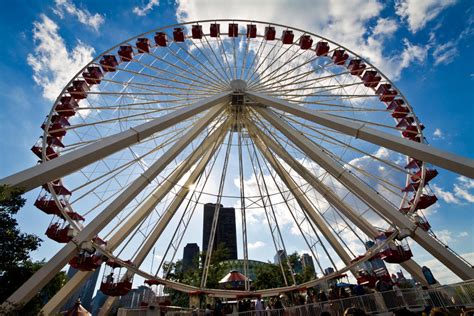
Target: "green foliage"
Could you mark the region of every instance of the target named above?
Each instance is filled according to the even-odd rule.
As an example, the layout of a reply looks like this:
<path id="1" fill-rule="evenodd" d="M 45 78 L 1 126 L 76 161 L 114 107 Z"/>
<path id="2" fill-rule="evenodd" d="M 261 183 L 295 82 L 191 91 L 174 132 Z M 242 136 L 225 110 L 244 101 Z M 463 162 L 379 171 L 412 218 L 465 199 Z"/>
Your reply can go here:
<path id="1" fill-rule="evenodd" d="M 257 290 L 279 287 L 285 286 L 284 281 L 281 271 L 280 266 L 269 263 L 270 264 L 258 266 L 256 269 L 256 279 L 252 282 L 253 287 Z"/>
<path id="2" fill-rule="evenodd" d="M 25 203 L 25 199 L 21 198 L 22 190 L 10 188 L 2 184 L 0 187 L 0 272 L 9 270 L 17 266 L 29 258 L 29 253 L 37 249 L 41 243 L 41 239 L 37 235 L 21 233 L 17 226 L 17 220 L 13 217 Z"/>
<path id="3" fill-rule="evenodd" d="M 21 190 L 1 185 L 0 188 L 0 288 L 0 302 L 4 301 L 17 289 L 24 283 L 38 270 L 44 265 L 44 262 L 34 262 L 30 260 L 30 252 L 35 250 L 39 247 L 41 240 L 37 235 L 21 233 L 17 227 L 18 223 L 14 217 L 25 203 L 25 199 L 21 196 L 23 192 Z M 31 300 L 19 311 L 18 315 L 37 315 L 42 307 L 66 282 L 66 276 L 64 272 L 60 272 Z M 4 313 L 0 309 L 0 314 Z"/>

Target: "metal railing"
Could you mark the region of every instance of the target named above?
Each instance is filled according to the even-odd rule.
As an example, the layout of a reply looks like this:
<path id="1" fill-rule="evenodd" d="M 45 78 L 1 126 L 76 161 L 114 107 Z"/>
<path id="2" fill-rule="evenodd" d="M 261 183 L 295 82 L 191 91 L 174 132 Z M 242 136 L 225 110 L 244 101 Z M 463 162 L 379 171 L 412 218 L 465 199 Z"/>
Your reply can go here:
<path id="1" fill-rule="evenodd" d="M 426 307 L 438 307 L 446 309 L 474 308 L 474 280 L 470 281 L 427 289 L 413 288 L 394 291 L 378 292 L 359 296 L 355 296 L 322 302 L 307 303 L 303 305 L 287 307 L 280 310 L 250 311 L 244 312 L 234 312 L 229 315 L 248 316 L 310 316 L 319 315 L 322 311 L 327 311 L 334 315 L 343 315 L 344 311 L 348 308 L 354 307 L 363 310 L 367 313 L 379 313 L 397 310 L 405 308 L 411 310 L 422 310 Z M 165 316 L 191 315 L 200 316 L 211 315 L 202 310 L 193 310 L 188 309 L 172 310 L 167 309 Z M 119 315 L 130 316 L 155 315 L 157 308 L 156 306 L 154 313 L 138 313 L 144 309 L 138 310 L 130 310 L 126 313 L 119 313 Z"/>

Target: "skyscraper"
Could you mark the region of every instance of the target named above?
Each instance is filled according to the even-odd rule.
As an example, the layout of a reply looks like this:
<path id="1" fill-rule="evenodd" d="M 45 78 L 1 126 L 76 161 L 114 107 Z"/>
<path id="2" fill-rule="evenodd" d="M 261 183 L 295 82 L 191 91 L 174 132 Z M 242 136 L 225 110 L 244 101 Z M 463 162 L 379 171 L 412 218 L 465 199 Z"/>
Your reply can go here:
<path id="1" fill-rule="evenodd" d="M 198 264 L 199 264 L 197 257 L 199 256 L 199 246 L 195 243 L 189 243 L 184 247 L 183 252 L 182 267 L 183 271 L 193 270 L 198 268 Z"/>
<path id="2" fill-rule="evenodd" d="M 224 244 L 224 246 L 228 251 L 228 255 L 223 260 L 237 259 L 237 240 L 236 235 L 235 212 L 235 208 L 226 208 L 221 205 L 219 209 L 219 215 L 215 235 L 213 250 L 215 250 L 220 243 Z M 204 204 L 203 229 L 203 239 L 202 248 L 204 252 L 207 252 L 211 231 L 215 208 L 216 204 L 210 203 Z"/>
<path id="3" fill-rule="evenodd" d="M 284 250 L 278 250 L 274 257 L 274 264 L 279 264 L 281 260 L 283 263 L 286 260 L 287 256 L 286 251 Z"/>
<path id="4" fill-rule="evenodd" d="M 313 259 L 309 254 L 305 253 L 301 255 L 301 260 L 303 267 L 304 268 L 309 267 L 314 274 L 315 271 Z"/>

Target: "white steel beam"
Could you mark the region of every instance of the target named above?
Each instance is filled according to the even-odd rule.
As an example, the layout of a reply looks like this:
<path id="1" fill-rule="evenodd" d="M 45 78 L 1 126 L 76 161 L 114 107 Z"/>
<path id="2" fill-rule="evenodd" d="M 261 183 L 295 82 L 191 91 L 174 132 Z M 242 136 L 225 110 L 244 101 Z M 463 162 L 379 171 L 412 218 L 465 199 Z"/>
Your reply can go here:
<path id="1" fill-rule="evenodd" d="M 324 219 L 322 217 L 314 208 L 305 195 L 294 181 L 291 176 L 284 168 L 279 161 L 276 160 L 264 142 L 260 139 L 250 130 L 250 135 L 257 147 L 280 177 L 295 198 L 301 208 L 311 219 L 338 255 L 346 265 L 350 265 L 351 258 L 349 255 L 330 230 L 328 226 L 324 223 Z"/>
<path id="2" fill-rule="evenodd" d="M 314 110 L 260 93 L 247 90 L 246 94 L 250 96 L 255 100 L 267 106 L 273 107 L 277 109 L 330 128 L 340 132 L 372 143 L 438 166 L 469 177 L 474 179 L 474 160 L 452 154 L 448 152 L 442 151 L 426 144 L 419 143 L 389 134 L 366 126 L 365 124 L 341 118 Z"/>
<path id="3" fill-rule="evenodd" d="M 258 129 L 250 120 L 247 127 L 254 130 L 263 143 L 284 161 L 319 193 L 326 199 L 328 203 L 338 210 L 355 225 L 366 235 L 372 239 L 375 239 L 380 233 L 376 228 L 363 217 L 358 214 L 358 213 L 312 173 L 293 157 L 279 144 L 273 139 Z M 411 259 L 400 264 L 401 266 L 407 270 L 412 276 L 416 280 L 424 285 L 428 285 L 420 266 L 414 261 Z"/>
<path id="4" fill-rule="evenodd" d="M 215 143 L 219 143 L 223 140 L 224 128 L 228 127 L 222 124 L 217 130 L 203 140 L 203 141 L 183 163 L 171 174 L 169 178 L 156 188 L 142 204 L 138 206 L 135 212 L 128 221 L 117 230 L 107 242 L 107 250 L 113 252 L 125 239 L 146 217 L 166 195 L 189 169 L 207 152 L 208 152 Z M 52 297 L 42 309 L 42 312 L 46 315 L 50 315 L 58 312 L 60 308 L 64 305 L 69 296 L 76 292 L 81 284 L 90 276 L 92 272 L 88 272 L 78 271 L 71 280 Z"/>
<path id="5" fill-rule="evenodd" d="M 80 148 L 74 151 L 12 175 L 0 180 L 0 184 L 6 184 L 12 186 L 19 187 L 27 191 L 31 190 L 48 182 L 65 176 L 88 165 L 149 137 L 155 133 L 170 127 L 214 106 L 215 105 L 227 101 L 230 92 L 223 92 L 203 100 L 181 109 L 176 110 L 170 113 L 154 119 L 148 122 L 134 127 L 122 132 L 106 137 L 98 141 Z"/>
<path id="6" fill-rule="evenodd" d="M 257 106 L 253 108 L 270 123 L 274 126 L 312 159 L 348 189 L 352 193 L 363 201 L 379 214 L 386 218 L 400 229 L 411 231 L 411 237 L 459 277 L 464 280 L 474 279 L 474 271 L 473 267 L 467 264 L 460 258 L 440 243 L 425 231 L 418 229 L 416 225 L 370 187 L 357 178 L 320 148 L 284 121 L 276 113 L 266 108 Z"/>
<path id="7" fill-rule="evenodd" d="M 59 271 L 76 253 L 78 245 L 80 247 L 82 243 L 89 241 L 119 213 L 136 196 L 190 143 L 203 129 L 207 127 L 214 118 L 223 111 L 226 105 L 222 104 L 215 106 L 211 109 L 180 139 L 164 154 L 132 183 L 112 202 L 88 225 L 75 236 L 72 241 L 67 244 L 59 251 L 52 258 L 5 301 L 1 306 L 5 309 L 24 305 L 50 280 L 56 275 Z"/>
<path id="8" fill-rule="evenodd" d="M 228 129 L 229 124 L 225 122 L 225 129 L 220 129 L 221 133 L 217 142 L 213 148 L 207 151 L 175 197 L 163 215 L 159 220 L 158 223 L 141 247 L 133 261 L 134 266 L 139 267 L 143 262 L 154 246 L 182 203 L 189 192 L 191 186 L 196 183 L 197 180 L 204 170 L 210 160 L 217 150 L 220 144 L 221 144 Z M 115 297 L 108 297 L 102 306 L 98 315 L 100 316 L 108 314 L 115 301 L 119 298 Z M 130 278 L 135 274 L 131 271 L 127 271 L 127 277 Z"/>

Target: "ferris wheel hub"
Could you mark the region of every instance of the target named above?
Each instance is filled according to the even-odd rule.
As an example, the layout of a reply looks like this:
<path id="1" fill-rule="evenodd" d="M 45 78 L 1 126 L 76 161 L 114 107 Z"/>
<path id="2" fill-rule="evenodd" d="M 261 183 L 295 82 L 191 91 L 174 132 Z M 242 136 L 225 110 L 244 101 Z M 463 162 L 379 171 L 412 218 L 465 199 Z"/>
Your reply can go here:
<path id="1" fill-rule="evenodd" d="M 237 79 L 230 81 L 230 85 L 234 91 L 235 92 L 241 92 L 245 91 L 245 90 L 247 86 L 247 82 L 243 80 Z"/>

